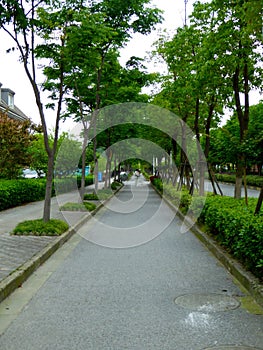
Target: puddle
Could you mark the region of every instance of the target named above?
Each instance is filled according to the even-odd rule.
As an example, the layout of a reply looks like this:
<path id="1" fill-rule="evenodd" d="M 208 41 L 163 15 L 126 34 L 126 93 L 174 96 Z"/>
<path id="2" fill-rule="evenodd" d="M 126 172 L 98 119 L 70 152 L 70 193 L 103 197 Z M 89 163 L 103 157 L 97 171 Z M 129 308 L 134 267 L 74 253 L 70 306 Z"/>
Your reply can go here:
<path id="1" fill-rule="evenodd" d="M 211 347 L 203 349 L 204 350 L 261 350 L 261 349 L 253 347 L 241 346 L 229 345 L 225 345 L 227 346 L 221 346 Z"/>
<path id="2" fill-rule="evenodd" d="M 225 311 L 234 310 L 240 306 L 240 302 L 233 297 L 221 294 L 188 294 L 177 297 L 174 301 L 176 304 L 185 308 L 204 313 L 220 312 Z"/>

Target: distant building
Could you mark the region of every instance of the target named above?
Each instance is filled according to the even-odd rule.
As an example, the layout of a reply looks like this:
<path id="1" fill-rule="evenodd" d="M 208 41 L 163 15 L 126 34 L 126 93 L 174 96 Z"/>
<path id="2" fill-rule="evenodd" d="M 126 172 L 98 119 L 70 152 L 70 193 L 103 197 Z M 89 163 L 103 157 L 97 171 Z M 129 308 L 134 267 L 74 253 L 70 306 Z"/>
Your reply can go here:
<path id="1" fill-rule="evenodd" d="M 14 98 L 15 92 L 7 88 L 2 88 L 2 84 L 0 82 L 0 111 L 7 113 L 7 114 L 10 118 L 22 121 L 24 121 L 29 119 L 14 103 Z"/>

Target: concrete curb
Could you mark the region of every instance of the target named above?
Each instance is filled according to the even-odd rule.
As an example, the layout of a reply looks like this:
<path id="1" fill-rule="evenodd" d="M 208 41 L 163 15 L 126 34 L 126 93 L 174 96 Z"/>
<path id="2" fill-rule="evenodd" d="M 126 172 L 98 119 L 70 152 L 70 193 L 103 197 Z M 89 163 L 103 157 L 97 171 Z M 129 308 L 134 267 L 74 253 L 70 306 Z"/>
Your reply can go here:
<path id="1" fill-rule="evenodd" d="M 192 221 L 189 217 L 185 216 L 177 207 L 166 198 L 153 186 L 152 186 L 155 190 L 160 196 L 176 214 L 179 218 L 186 221 L 189 225 L 190 229 L 195 235 L 207 248 L 222 264 L 231 274 L 246 290 L 255 300 L 263 308 L 263 286 L 257 278 L 253 274 L 248 271 L 238 262 L 225 251 L 222 247 L 217 244 L 217 242 L 210 237 L 198 227 L 198 225 Z"/>
<path id="2" fill-rule="evenodd" d="M 30 259 L 26 262 L 20 266 L 13 272 L 5 278 L 0 282 L 0 303 L 12 293 L 16 289 L 22 285 L 35 270 L 41 265 L 66 242 L 77 232 L 79 228 L 83 225 L 97 213 L 122 187 L 121 185 L 111 196 L 99 204 L 93 211 L 88 213 L 76 224 L 52 242 L 50 243 L 43 249 L 36 254 Z"/>

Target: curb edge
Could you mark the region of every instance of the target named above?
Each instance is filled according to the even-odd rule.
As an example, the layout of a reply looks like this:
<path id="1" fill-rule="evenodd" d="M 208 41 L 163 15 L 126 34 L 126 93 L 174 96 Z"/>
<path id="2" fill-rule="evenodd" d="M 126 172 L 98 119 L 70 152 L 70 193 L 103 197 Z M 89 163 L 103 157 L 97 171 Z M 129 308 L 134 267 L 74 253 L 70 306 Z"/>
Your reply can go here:
<path id="1" fill-rule="evenodd" d="M 37 269 L 41 265 L 53 254 L 66 242 L 76 233 L 78 229 L 94 216 L 104 205 L 106 203 L 124 186 L 120 186 L 110 197 L 100 203 L 93 211 L 88 213 L 83 217 L 73 226 L 52 242 L 50 243 L 11 273 L 0 282 L 0 303 L 10 295 L 14 291 L 22 285 Z"/>
<path id="2" fill-rule="evenodd" d="M 196 225 L 189 217 L 184 215 L 177 207 L 166 198 L 152 185 L 151 185 L 154 189 L 159 195 L 168 205 L 176 214 L 180 219 L 188 221 L 191 227 L 190 230 L 206 247 L 228 271 L 246 290 L 255 300 L 263 308 L 263 286 L 258 279 L 253 274 L 248 271 L 238 262 L 233 258 L 216 243 L 216 241 L 211 238 Z"/>

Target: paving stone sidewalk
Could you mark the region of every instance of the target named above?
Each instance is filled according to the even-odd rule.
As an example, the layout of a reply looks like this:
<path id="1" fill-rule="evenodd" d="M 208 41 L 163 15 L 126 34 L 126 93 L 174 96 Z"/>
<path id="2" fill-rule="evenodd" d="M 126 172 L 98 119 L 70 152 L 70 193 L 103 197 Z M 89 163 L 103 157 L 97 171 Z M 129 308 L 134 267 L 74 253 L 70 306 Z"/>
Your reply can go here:
<path id="1" fill-rule="evenodd" d="M 14 271 L 20 266 L 30 259 L 48 245 L 48 244 L 56 239 L 56 237 L 45 237 L 23 236 L 15 236 L 8 233 L 0 234 L 0 281 L 9 275 Z"/>
<path id="2" fill-rule="evenodd" d="M 5 279 L 19 269 L 47 247 L 59 241 L 59 237 L 51 237 L 43 236 L 39 237 L 33 236 L 17 236 L 9 234 L 20 221 L 42 218 L 44 201 L 38 201 L 17 207 L 8 209 L 0 212 L 0 295 L 4 287 L 5 289 L 6 287 L 4 283 Z M 84 218 L 89 216 L 90 214 L 86 212 L 62 212 L 58 209 L 60 205 L 69 201 L 75 201 L 78 196 L 78 192 L 76 191 L 57 196 L 52 198 L 51 205 L 51 217 L 54 218 L 63 220 L 67 222 L 71 228 L 81 222 Z M 95 185 L 87 186 L 88 190 L 92 191 Z M 100 187 L 103 187 L 103 183 L 99 183 Z M 62 237 L 63 241 L 67 239 Z"/>

